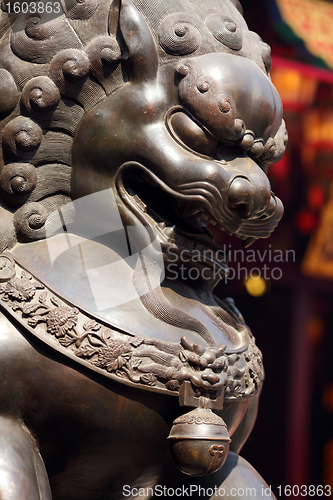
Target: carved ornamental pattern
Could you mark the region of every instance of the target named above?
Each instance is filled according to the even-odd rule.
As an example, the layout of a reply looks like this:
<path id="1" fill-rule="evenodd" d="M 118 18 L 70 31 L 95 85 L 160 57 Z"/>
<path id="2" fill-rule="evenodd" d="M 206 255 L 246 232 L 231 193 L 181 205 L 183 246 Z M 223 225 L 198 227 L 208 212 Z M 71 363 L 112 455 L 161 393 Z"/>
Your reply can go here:
<path id="1" fill-rule="evenodd" d="M 180 424 L 213 425 L 222 426 L 226 427 L 225 422 L 221 423 L 221 418 L 217 415 L 212 412 L 203 412 L 202 411 L 203 415 L 197 414 L 198 412 L 193 411 L 180 416 L 176 420 L 175 418 L 174 424 Z"/>
<path id="2" fill-rule="evenodd" d="M 263 369 L 261 353 L 252 338 L 246 351 L 242 353 L 227 353 L 225 345 L 207 348 L 190 343 L 184 336 L 179 344 L 135 336 L 113 329 L 86 315 L 80 309 L 69 304 L 56 295 L 43 284 L 18 265 L 9 254 L 2 254 L 0 258 L 0 279 L 3 283 L 0 288 L 0 304 L 19 320 L 22 325 L 37 337 L 58 351 L 111 378 L 127 383 L 150 388 L 159 392 L 171 392 L 178 395 L 178 390 L 183 381 L 188 380 L 197 394 L 207 394 L 214 399 L 224 387 L 225 399 L 249 397 L 259 389 L 263 379 Z"/>

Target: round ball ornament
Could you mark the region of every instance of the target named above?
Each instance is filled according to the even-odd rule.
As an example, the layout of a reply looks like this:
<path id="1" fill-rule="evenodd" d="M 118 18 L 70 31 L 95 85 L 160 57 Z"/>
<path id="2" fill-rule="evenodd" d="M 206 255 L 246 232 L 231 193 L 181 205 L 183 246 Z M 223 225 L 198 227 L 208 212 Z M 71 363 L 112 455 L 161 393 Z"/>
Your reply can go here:
<path id="1" fill-rule="evenodd" d="M 175 419 L 168 438 L 170 445 L 171 453 L 175 463 L 182 472 L 191 476 L 203 476 L 208 475 L 220 469 L 224 463 L 227 457 L 231 440 L 229 436 L 227 427 L 222 418 L 212 412 L 210 409 L 200 407 Z"/>

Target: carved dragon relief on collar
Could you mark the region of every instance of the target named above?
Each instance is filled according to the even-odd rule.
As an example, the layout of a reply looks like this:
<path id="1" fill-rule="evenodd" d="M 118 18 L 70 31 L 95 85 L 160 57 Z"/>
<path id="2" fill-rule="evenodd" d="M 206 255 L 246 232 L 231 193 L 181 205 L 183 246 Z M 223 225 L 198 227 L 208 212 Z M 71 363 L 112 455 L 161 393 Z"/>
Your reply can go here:
<path id="1" fill-rule="evenodd" d="M 16 318 L 27 328 L 33 331 L 38 338 L 67 355 L 116 380 L 163 392 L 178 391 L 182 383 L 186 380 L 190 381 L 198 393 L 210 394 L 214 400 L 225 386 L 224 396 L 229 399 L 250 397 L 258 390 L 263 379 L 262 357 L 252 338 L 247 349 L 240 354 L 225 354 L 226 346 L 205 348 L 189 342 L 183 337 L 180 344 L 132 336 L 109 328 L 63 301 L 18 265 L 8 253 L 0 255 L 0 280 L 5 283 L 0 287 L 0 295 L 3 306 L 15 314 Z M 37 290 L 42 290 L 39 296 Z M 36 328 L 38 324 L 43 328 Z"/>
<path id="2" fill-rule="evenodd" d="M 263 378 L 262 358 L 251 333 L 231 299 L 219 300 L 212 292 L 219 279 L 228 273 L 227 259 L 206 226 L 211 224 L 249 245 L 258 238 L 268 238 L 282 217 L 282 202 L 273 194 L 265 170 L 283 156 L 287 139 L 280 98 L 270 79 L 270 48 L 246 26 L 238 0 L 211 1 L 208 7 L 198 0 L 167 5 L 139 0 L 88 0 L 73 4 L 63 1 L 61 13 L 12 14 L 3 2 L 0 23 L 0 90 L 0 111 L 2 140 L 0 226 L 1 306 L 34 336 L 72 359 L 112 379 L 147 390 L 174 394 L 201 411 L 223 407 L 223 400 L 247 399 L 259 391 Z M 89 288 L 89 262 L 117 262 L 118 274 L 110 274 L 100 287 L 104 295 L 121 287 L 131 299 L 112 307 L 99 308 Z M 130 253 L 141 255 L 136 263 L 126 264 L 126 255 L 102 229 L 87 242 L 88 227 L 103 226 L 106 211 L 118 211 Z M 75 225 L 76 202 L 109 191 L 113 199 L 88 216 Z M 210 472 L 220 467 L 227 456 L 220 450 L 206 466 Z M 54 259 L 49 256 L 50 242 L 66 249 Z M 185 267 L 185 274 L 174 280 L 169 271 Z M 198 272 L 196 280 L 189 278 L 194 267 Z M 150 287 L 147 273 L 157 286 Z M 149 254 L 139 251 L 149 247 Z"/>

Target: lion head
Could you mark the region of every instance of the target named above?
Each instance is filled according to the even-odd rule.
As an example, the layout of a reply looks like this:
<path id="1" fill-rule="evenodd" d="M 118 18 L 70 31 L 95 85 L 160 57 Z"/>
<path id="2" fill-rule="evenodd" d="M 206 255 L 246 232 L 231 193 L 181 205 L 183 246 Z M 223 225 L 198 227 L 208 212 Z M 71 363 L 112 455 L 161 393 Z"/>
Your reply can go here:
<path id="1" fill-rule="evenodd" d="M 205 4 L 199 0 L 168 2 L 155 0 L 153 4 L 140 0 L 86 0 L 77 2 L 62 0 L 58 12 L 11 14 L 8 2 L 3 5 L 0 20 L 0 108 L 2 143 L 1 176 L 1 250 L 13 248 L 17 242 L 39 241 L 45 238 L 45 222 L 51 213 L 70 202 L 108 189 L 112 190 L 124 226 L 144 228 L 161 246 L 164 261 L 182 265 L 184 253 L 188 256 L 186 267 L 209 268 L 205 279 L 191 284 L 185 276 L 172 285 L 166 270 L 164 286 L 154 290 L 145 289 L 140 272 L 134 272 L 133 285 L 139 293 L 141 303 L 148 314 L 178 331 L 184 329 L 212 344 L 220 343 L 218 336 L 210 333 L 209 320 L 225 332 L 225 342 L 236 349 L 243 342 L 234 338 L 246 335 L 243 321 L 230 302 L 217 301 L 212 295 L 216 267 L 227 274 L 227 262 L 207 228 L 209 223 L 243 240 L 246 246 L 258 238 L 268 237 L 277 225 L 283 213 L 282 203 L 271 191 L 265 169 L 282 157 L 287 139 L 280 98 L 269 77 L 271 63 L 269 47 L 245 25 L 238 0 L 215 0 Z M 201 313 L 193 314 L 192 299 L 200 301 Z M 152 256 L 147 266 L 159 273 Z"/>

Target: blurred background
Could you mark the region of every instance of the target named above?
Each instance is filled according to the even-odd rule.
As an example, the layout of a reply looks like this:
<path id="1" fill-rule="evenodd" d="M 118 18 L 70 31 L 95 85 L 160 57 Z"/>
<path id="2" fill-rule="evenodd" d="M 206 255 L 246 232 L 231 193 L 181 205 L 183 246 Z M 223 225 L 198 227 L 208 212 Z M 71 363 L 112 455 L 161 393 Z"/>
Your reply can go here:
<path id="1" fill-rule="evenodd" d="M 242 247 L 220 235 L 222 245 L 231 245 L 231 266 L 234 270 L 234 279 L 218 284 L 218 292 L 221 297 L 232 296 L 252 331 L 263 354 L 266 377 L 256 425 L 242 453 L 264 478 L 278 498 L 297 498 L 297 488 L 291 496 L 283 494 L 284 485 L 331 485 L 333 491 L 333 153 L 333 1 L 309 0 L 241 0 L 245 18 L 250 29 L 257 32 L 271 47 L 273 64 L 271 77 L 282 98 L 289 137 L 288 149 L 283 159 L 268 170 L 273 192 L 284 202 L 285 215 L 270 239 L 256 242 L 242 253 L 235 253 L 234 249 Z M 318 498 L 320 492 L 306 497 Z"/>

